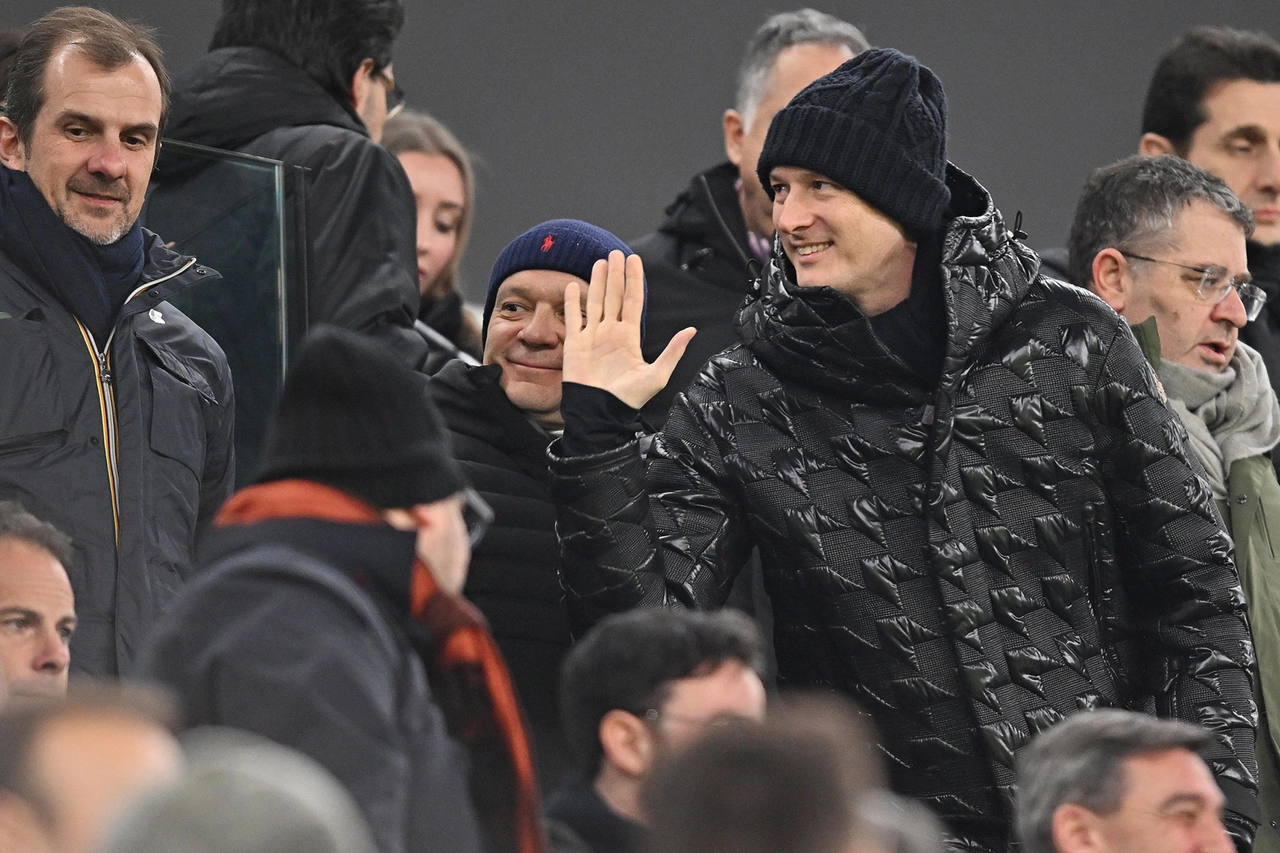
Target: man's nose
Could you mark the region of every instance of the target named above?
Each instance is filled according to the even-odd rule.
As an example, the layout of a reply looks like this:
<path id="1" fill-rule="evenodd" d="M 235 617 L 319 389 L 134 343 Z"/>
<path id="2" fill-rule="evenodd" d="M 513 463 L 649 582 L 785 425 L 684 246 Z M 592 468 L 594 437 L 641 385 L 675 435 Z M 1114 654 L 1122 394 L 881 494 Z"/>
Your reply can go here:
<path id="1" fill-rule="evenodd" d="M 66 670 L 70 662 L 70 655 L 69 646 L 55 626 L 41 631 L 39 645 L 32 663 L 32 669 L 57 674 Z"/>
<path id="2" fill-rule="evenodd" d="M 774 214 L 775 226 L 780 233 L 789 234 L 806 227 L 812 223 L 812 209 L 802 195 L 789 191 L 785 198 L 774 203 Z"/>
<path id="3" fill-rule="evenodd" d="M 1280 194 L 1280 147 L 1268 147 L 1263 154 L 1256 176 L 1256 181 L 1258 188 L 1274 194 Z"/>
<path id="4" fill-rule="evenodd" d="M 564 335 L 564 321 L 549 304 L 540 304 L 535 308 L 533 316 L 521 331 L 521 338 L 527 343 L 548 346 L 554 346 L 562 340 Z"/>
<path id="5" fill-rule="evenodd" d="M 1238 328 L 1242 328 L 1248 320 L 1247 314 L 1238 291 L 1235 287 L 1230 287 L 1226 297 L 1214 307 L 1212 318 L 1216 321 L 1225 321 Z"/>
<path id="6" fill-rule="evenodd" d="M 124 178 L 127 168 L 123 145 L 120 140 L 105 138 L 97 144 L 93 155 L 88 162 L 87 166 L 90 172 L 106 176 L 114 180 Z"/>

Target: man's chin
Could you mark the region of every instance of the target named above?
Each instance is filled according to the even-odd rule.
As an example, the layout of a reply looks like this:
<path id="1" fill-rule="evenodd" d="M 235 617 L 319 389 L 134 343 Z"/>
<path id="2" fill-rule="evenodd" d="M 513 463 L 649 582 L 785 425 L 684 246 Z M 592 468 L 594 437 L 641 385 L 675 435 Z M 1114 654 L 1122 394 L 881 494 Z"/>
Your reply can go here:
<path id="1" fill-rule="evenodd" d="M 119 240 L 131 230 L 132 223 L 117 219 L 113 221 L 103 220 L 85 216 L 65 216 L 61 218 L 69 228 L 95 244 L 101 246 L 111 245 Z"/>

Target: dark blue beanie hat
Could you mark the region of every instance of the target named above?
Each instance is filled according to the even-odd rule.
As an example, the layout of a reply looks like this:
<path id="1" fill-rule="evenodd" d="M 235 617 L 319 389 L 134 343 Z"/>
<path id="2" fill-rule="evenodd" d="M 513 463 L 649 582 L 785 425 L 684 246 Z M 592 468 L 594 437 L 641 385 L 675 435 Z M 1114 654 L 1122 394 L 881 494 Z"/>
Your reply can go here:
<path id="1" fill-rule="evenodd" d="M 918 236 L 936 231 L 942 224 L 951 193 L 946 185 L 946 99 L 939 79 L 914 58 L 889 48 L 868 49 L 802 90 L 773 119 L 758 162 L 757 174 L 770 199 L 775 196 L 768 176 L 776 166 L 802 167 L 834 180 Z"/>
<path id="2" fill-rule="evenodd" d="M 535 226 L 514 239 L 499 255 L 491 273 L 482 322 L 482 340 L 487 338 L 487 331 L 499 287 L 510 276 L 523 270 L 542 269 L 567 273 L 590 283 L 593 265 L 597 260 L 606 259 L 611 251 L 619 250 L 628 256 L 634 253 L 626 244 L 611 232 L 582 221 L 571 219 L 555 219 Z"/>

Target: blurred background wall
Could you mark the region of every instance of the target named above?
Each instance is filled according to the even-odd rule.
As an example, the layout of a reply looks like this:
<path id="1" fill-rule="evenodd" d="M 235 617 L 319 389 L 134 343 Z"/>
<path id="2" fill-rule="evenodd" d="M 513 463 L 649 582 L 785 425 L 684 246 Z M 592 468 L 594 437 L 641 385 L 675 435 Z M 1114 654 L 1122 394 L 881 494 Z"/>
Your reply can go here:
<path id="1" fill-rule="evenodd" d="M 440 3 L 407 0 L 407 22 L 396 48 L 395 75 L 413 106 L 431 111 L 453 129 L 480 161 L 477 219 L 462 273 L 467 296 L 482 300 L 491 263 L 508 240 L 540 220 L 564 216 L 587 219 L 630 239 L 654 230 L 666 207 L 694 173 L 724 159 L 720 115 L 733 102 L 736 67 L 747 39 L 767 15 L 794 7 L 774 0 L 628 0 Z M 1142 99 L 1157 57 L 1181 31 L 1202 22 L 1280 33 L 1280 14 L 1273 0 L 1210 3 L 1191 0 L 1029 0 L 868 0 L 816 3 L 810 5 L 858 24 L 872 43 L 913 53 L 940 76 L 950 100 L 949 158 L 987 186 L 1008 218 L 1021 209 L 1031 246 L 1062 246 L 1079 189 L 1089 169 L 1134 152 Z M 94 5 L 156 27 L 171 68 L 179 73 L 204 52 L 219 10 L 218 0 L 108 0 Z M 58 4 L 45 0 L 5 0 L 0 5 L 0 28 L 21 28 Z"/>

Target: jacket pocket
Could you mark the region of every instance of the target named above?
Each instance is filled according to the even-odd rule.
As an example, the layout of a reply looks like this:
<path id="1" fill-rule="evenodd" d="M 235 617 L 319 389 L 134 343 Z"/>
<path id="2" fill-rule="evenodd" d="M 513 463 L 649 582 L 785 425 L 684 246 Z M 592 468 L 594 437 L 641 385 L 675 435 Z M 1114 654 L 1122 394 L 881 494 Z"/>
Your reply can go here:
<path id="1" fill-rule="evenodd" d="M 204 426 L 203 395 L 182 376 L 176 375 L 161 363 L 150 363 L 149 368 L 152 393 L 152 407 L 150 429 L 150 447 L 156 453 L 180 463 L 191 471 L 198 481 L 202 478 L 206 451 L 206 436 Z"/>
<path id="2" fill-rule="evenodd" d="M 51 346 L 43 323 L 20 319 L 0 319 L 0 456 L 18 452 L 30 447 L 65 438 L 66 419 L 61 386 Z"/>

